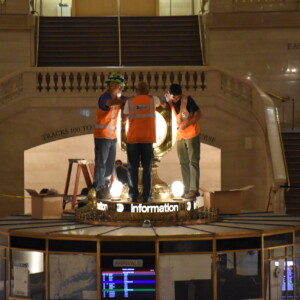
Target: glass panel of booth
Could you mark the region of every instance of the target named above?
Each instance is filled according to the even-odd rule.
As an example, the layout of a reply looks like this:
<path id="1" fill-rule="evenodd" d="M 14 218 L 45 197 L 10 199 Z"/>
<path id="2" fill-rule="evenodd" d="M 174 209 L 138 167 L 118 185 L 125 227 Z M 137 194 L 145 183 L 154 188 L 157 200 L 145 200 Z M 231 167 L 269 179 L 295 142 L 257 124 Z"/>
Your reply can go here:
<path id="1" fill-rule="evenodd" d="M 49 254 L 49 283 L 50 291 L 49 299 L 72 299 L 97 300 L 97 260 L 96 255 L 68 254 Z"/>
<path id="2" fill-rule="evenodd" d="M 297 283 L 299 282 L 296 265 L 293 256 L 294 251 L 293 246 L 287 246 L 283 247 L 277 247 L 273 249 L 269 249 L 265 250 L 264 260 L 265 294 L 265 300 L 282 299 L 298 299 L 297 297 L 299 294 Z M 295 257 L 297 261 L 297 253 Z"/>
<path id="3" fill-rule="evenodd" d="M 45 300 L 45 255 L 43 252 L 31 251 L 27 251 L 11 250 L 11 262 L 10 266 L 11 282 L 11 296 L 17 298 L 34 299 Z"/>
<path id="4" fill-rule="evenodd" d="M 212 263 L 212 254 L 194 254 L 184 255 L 176 254 L 174 255 L 160 255 L 159 260 L 159 282 L 160 300 L 165 300 L 174 299 L 183 300 L 190 299 L 188 300 L 205 299 L 213 299 Z"/>
<path id="5" fill-rule="evenodd" d="M 261 251 L 255 250 L 250 250 L 248 251 L 224 252 L 219 252 L 217 255 L 217 290 L 218 300 L 237 299 L 262 299 L 262 284 L 261 261 Z"/>
<path id="6" fill-rule="evenodd" d="M 0 299 L 7 299 L 8 293 L 8 278 L 7 276 L 8 272 L 7 251 L 7 249 L 5 248 L 1 248 L 0 246 Z"/>
<path id="7" fill-rule="evenodd" d="M 295 288 L 296 286 L 295 293 L 296 299 L 299 299 L 300 295 L 300 231 L 296 231 L 295 236 L 295 265 L 296 267 L 294 271 L 295 271 Z"/>

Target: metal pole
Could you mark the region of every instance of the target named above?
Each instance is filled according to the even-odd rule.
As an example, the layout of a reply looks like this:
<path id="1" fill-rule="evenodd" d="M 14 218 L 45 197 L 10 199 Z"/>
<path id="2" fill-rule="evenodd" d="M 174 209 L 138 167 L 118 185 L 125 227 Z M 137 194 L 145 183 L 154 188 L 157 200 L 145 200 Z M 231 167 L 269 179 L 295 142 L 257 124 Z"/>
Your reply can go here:
<path id="1" fill-rule="evenodd" d="M 119 52 L 119 66 L 122 66 L 122 60 L 121 43 L 121 32 L 120 15 L 120 0 L 117 0 L 117 5 L 118 21 L 118 36 Z"/>
<path id="2" fill-rule="evenodd" d="M 295 128 L 295 100 L 296 99 L 292 98 L 292 130 L 296 129 Z"/>

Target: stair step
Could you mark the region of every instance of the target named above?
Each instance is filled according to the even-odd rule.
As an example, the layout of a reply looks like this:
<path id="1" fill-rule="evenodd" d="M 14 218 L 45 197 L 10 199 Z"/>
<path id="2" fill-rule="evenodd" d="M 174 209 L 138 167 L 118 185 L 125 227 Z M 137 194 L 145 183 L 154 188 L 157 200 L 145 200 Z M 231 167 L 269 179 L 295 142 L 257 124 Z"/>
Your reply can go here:
<path id="1" fill-rule="evenodd" d="M 101 66 L 116 65 L 119 61 L 118 21 L 117 17 L 40 17 L 40 31 L 39 66 L 69 66 L 73 64 L 75 66 Z M 183 65 L 201 65 L 201 52 L 199 38 L 199 29 L 197 16 L 167 16 L 163 17 L 121 17 L 122 64 L 130 66 Z"/>
<path id="2" fill-rule="evenodd" d="M 288 215 L 292 215 L 299 216 L 300 214 L 300 208 L 295 208 L 291 209 L 287 208 L 286 211 L 286 212 Z"/>

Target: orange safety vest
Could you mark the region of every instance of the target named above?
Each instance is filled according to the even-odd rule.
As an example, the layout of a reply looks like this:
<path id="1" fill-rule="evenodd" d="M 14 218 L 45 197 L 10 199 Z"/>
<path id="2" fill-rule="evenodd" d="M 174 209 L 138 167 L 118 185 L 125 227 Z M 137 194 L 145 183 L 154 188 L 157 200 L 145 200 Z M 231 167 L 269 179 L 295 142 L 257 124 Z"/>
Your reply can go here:
<path id="1" fill-rule="evenodd" d="M 133 98 L 129 98 L 128 101 L 129 114 L 128 116 L 129 122 L 129 126 L 127 134 L 127 143 L 156 143 L 156 130 L 155 107 L 154 98 L 150 95 L 140 95 Z"/>
<path id="2" fill-rule="evenodd" d="M 188 96 L 183 95 L 182 99 L 181 97 L 181 101 L 180 110 L 178 114 L 177 114 L 171 99 L 170 103 L 173 111 L 176 117 L 177 124 L 178 128 L 181 124 L 187 123 L 192 117 L 192 116 L 193 115 L 188 112 L 187 107 Z M 195 124 L 189 125 L 186 129 L 182 130 L 177 130 L 177 140 L 185 139 L 189 139 L 194 137 L 198 135 L 200 132 L 200 127 L 197 121 Z"/>
<path id="3" fill-rule="evenodd" d="M 108 111 L 101 110 L 98 106 L 97 114 L 97 118 L 95 127 L 94 132 L 94 137 L 97 138 L 115 139 L 117 138 L 116 133 L 117 118 L 120 110 L 120 106 L 111 106 Z"/>

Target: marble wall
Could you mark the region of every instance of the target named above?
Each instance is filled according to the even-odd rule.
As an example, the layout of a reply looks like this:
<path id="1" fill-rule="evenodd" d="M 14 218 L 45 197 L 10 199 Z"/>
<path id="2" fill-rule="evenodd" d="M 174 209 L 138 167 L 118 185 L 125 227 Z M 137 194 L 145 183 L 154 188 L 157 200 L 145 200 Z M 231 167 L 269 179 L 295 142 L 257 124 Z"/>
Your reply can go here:
<path id="1" fill-rule="evenodd" d="M 273 98 L 279 110 L 282 127 L 287 130 L 300 127 L 300 107 L 299 103 L 300 87 L 300 78 L 299 74 L 300 70 L 300 12 L 238 13 L 210 12 L 205 16 L 206 32 L 207 61 L 209 65 L 220 66 L 225 68 L 233 72 L 242 78 L 249 78 L 264 90 L 284 98 L 283 100 Z M 295 124 L 292 124 L 293 112 L 293 104 L 291 99 L 294 99 L 295 109 L 294 113 L 295 117 Z"/>

